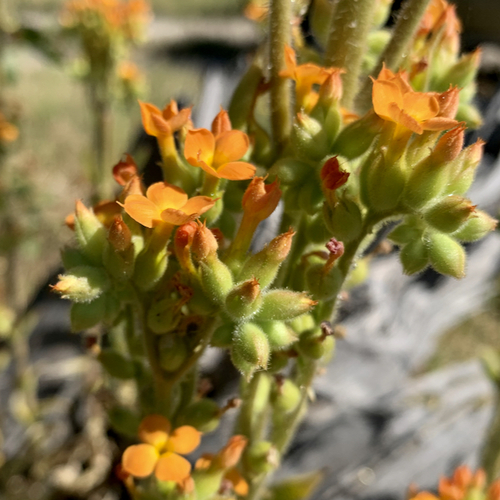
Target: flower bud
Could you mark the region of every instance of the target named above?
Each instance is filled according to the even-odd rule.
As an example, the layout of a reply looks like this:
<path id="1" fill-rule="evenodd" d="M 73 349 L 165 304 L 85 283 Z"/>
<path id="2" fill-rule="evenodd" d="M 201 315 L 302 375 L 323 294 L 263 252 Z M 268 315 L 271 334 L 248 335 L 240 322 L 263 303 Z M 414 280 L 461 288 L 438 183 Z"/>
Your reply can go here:
<path id="1" fill-rule="evenodd" d="M 335 156 L 330 158 L 326 161 L 321 169 L 320 175 L 322 183 L 322 187 L 325 192 L 335 190 L 347 183 L 350 173 L 345 171 L 341 170 L 338 158 L 339 157 Z"/>
<path id="2" fill-rule="evenodd" d="M 410 242 L 422 237 L 423 229 L 419 223 L 419 221 L 414 221 L 413 218 L 407 217 L 403 223 L 399 224 L 396 228 L 391 231 L 387 237 L 391 240 L 399 245 L 403 245 Z"/>
<path id="3" fill-rule="evenodd" d="M 219 135 L 232 130 L 231 121 L 228 114 L 225 110 L 221 108 L 220 112 L 217 114 L 212 123 L 211 130 L 213 135 L 216 137 Z"/>
<path id="4" fill-rule="evenodd" d="M 113 167 L 112 173 L 115 180 L 119 185 L 124 186 L 134 177 L 138 175 L 138 169 L 136 164 L 133 158 L 130 154 L 126 153 L 122 157 L 118 163 Z"/>
<path id="5" fill-rule="evenodd" d="M 248 440 L 245 436 L 241 435 L 233 435 L 229 440 L 227 444 L 217 455 L 217 459 L 223 469 L 229 469 L 235 467 L 238 463 L 245 448 L 247 446 Z"/>
<path id="6" fill-rule="evenodd" d="M 96 299 L 105 291 L 109 288 L 110 282 L 106 273 L 100 268 L 88 266 L 79 266 L 71 269 L 71 274 L 59 275 L 59 282 L 51 289 L 55 292 L 60 294 L 62 298 L 72 300 L 73 302 L 88 303 Z"/>
<path id="7" fill-rule="evenodd" d="M 201 432 L 206 433 L 214 431 L 218 426 L 220 422 L 221 410 L 215 401 L 207 398 L 204 398 L 191 404 L 180 414 L 180 422 L 184 425 L 189 425 Z"/>
<path id="8" fill-rule="evenodd" d="M 431 154 L 431 158 L 434 164 L 439 165 L 453 160 L 457 158 L 463 147 L 464 139 L 465 126 L 462 124 L 447 132 L 440 138 Z"/>
<path id="9" fill-rule="evenodd" d="M 234 323 L 225 323 L 217 328 L 212 336 L 210 344 L 214 347 L 227 348 L 231 346 L 233 336 L 233 332 L 235 331 L 236 327 Z"/>
<path id="10" fill-rule="evenodd" d="M 202 262 L 200 265 L 200 280 L 202 288 L 208 299 L 213 303 L 219 305 L 223 304 L 229 291 L 233 288 L 233 280 L 232 273 L 226 265 L 217 258 L 207 263 Z"/>
<path id="11" fill-rule="evenodd" d="M 296 334 L 282 321 L 264 321 L 259 323 L 259 325 L 267 336 L 270 346 L 272 350 L 277 350 L 285 348 L 297 340 Z"/>
<path id="12" fill-rule="evenodd" d="M 253 323 L 243 323 L 235 333 L 233 341 L 232 352 L 232 358 L 236 368 L 239 370 L 248 378 L 252 377 L 253 372 L 259 369 L 266 369 L 269 360 L 270 350 L 269 342 L 266 335 L 260 327 Z"/>
<path id="13" fill-rule="evenodd" d="M 254 277 L 258 280 L 261 289 L 264 289 L 270 285 L 275 278 L 281 264 L 286 258 L 291 248 L 292 243 L 292 239 L 295 233 L 291 228 L 289 231 L 280 235 L 275 238 L 259 252 L 250 257 L 244 265 L 238 277 L 239 280 L 247 280 Z"/>
<path id="14" fill-rule="evenodd" d="M 445 193 L 454 194 L 458 194 L 462 195 L 466 193 L 470 187 L 474 179 L 477 168 L 482 158 L 483 154 L 484 141 L 479 138 L 476 142 L 463 150 L 455 161 L 452 163 L 449 182 Z"/>
<path id="15" fill-rule="evenodd" d="M 453 238 L 465 242 L 472 242 L 481 239 L 496 228 L 498 221 L 485 212 L 480 210 L 475 210 L 473 214 L 462 227 L 452 234 Z"/>
<path id="16" fill-rule="evenodd" d="M 309 267 L 306 274 L 307 289 L 311 292 L 314 298 L 319 301 L 329 300 L 338 295 L 344 280 L 341 271 L 336 267 L 328 271 L 325 270 L 325 266 L 322 264 L 316 264 Z"/>
<path id="17" fill-rule="evenodd" d="M 380 133 L 383 127 L 384 120 L 380 119 L 372 110 L 368 114 L 350 124 L 341 131 L 333 145 L 330 152 L 334 154 L 342 156 L 350 160 L 358 157 L 362 155 L 368 150 L 376 136 Z"/>
<path id="18" fill-rule="evenodd" d="M 456 86 L 450 85 L 448 89 L 444 92 L 435 95 L 436 98 L 439 104 L 439 108 L 440 110 L 438 116 L 451 119 L 455 119 L 458 110 L 460 98 L 460 89 Z"/>
<path id="19" fill-rule="evenodd" d="M 312 314 L 303 314 L 290 321 L 289 325 L 291 326 L 296 333 L 300 334 L 315 327 L 316 323 L 314 318 Z"/>
<path id="20" fill-rule="evenodd" d="M 298 349 L 306 356 L 316 360 L 320 359 L 324 356 L 330 354 L 333 350 L 335 346 L 335 340 L 332 335 L 325 336 L 321 328 L 316 328 L 301 334 L 298 344 Z"/>
<path id="21" fill-rule="evenodd" d="M 255 318 L 260 321 L 276 320 L 287 321 L 310 311 L 317 303 L 317 302 L 309 298 L 306 293 L 296 292 L 284 289 L 275 289 L 268 292 L 264 295 L 261 308 Z"/>
<path id="22" fill-rule="evenodd" d="M 173 331 L 179 324 L 181 317 L 175 306 L 175 301 L 169 297 L 163 299 L 154 301 L 149 309 L 147 313 L 147 323 L 149 328 L 156 334 L 164 334 Z"/>
<path id="23" fill-rule="evenodd" d="M 175 254 L 179 263 L 182 268 L 191 274 L 195 274 L 195 271 L 191 256 L 191 248 L 195 234 L 197 230 L 197 225 L 194 221 L 189 223 L 179 226 L 176 231 L 174 239 L 174 244 Z"/>
<path id="24" fill-rule="evenodd" d="M 235 286 L 227 295 L 225 302 L 225 306 L 226 310 L 231 317 L 238 321 L 250 317 L 258 311 L 262 303 L 262 298 L 261 291 L 258 280 L 252 278 Z"/>
<path id="25" fill-rule="evenodd" d="M 483 120 L 481 114 L 477 106 L 473 103 L 462 102 L 460 103 L 456 118 L 459 121 L 463 121 L 468 129 L 478 129 L 483 124 Z"/>
<path id="26" fill-rule="evenodd" d="M 126 280 L 132 275 L 134 266 L 135 249 L 132 243 L 132 233 L 120 216 L 116 216 L 108 232 L 108 240 L 109 244 L 105 247 L 103 254 L 103 262 L 106 269 L 116 280 Z"/>
<path id="27" fill-rule="evenodd" d="M 177 335 L 172 334 L 161 335 L 158 345 L 160 366 L 167 372 L 175 372 L 180 368 L 189 355 L 188 349 L 185 341 Z"/>
<path id="28" fill-rule="evenodd" d="M 217 255 L 218 244 L 216 239 L 211 230 L 207 228 L 205 224 L 198 223 L 192 239 L 192 250 L 195 256 L 199 261 L 204 262 L 211 260 Z"/>
<path id="29" fill-rule="evenodd" d="M 320 161 L 329 153 L 330 148 L 328 137 L 320 122 L 303 113 L 298 113 L 292 129 L 291 142 L 293 148 L 296 154 L 300 159 Z"/>
<path id="30" fill-rule="evenodd" d="M 275 446 L 271 442 L 265 441 L 261 441 L 254 444 L 246 451 L 244 459 L 246 467 L 251 471 L 251 473 L 256 475 L 263 474 L 268 474 L 279 466 L 279 459 L 280 461 L 279 453 Z"/>
<path id="31" fill-rule="evenodd" d="M 276 173 L 281 183 L 286 186 L 294 186 L 301 185 L 313 171 L 312 167 L 308 164 L 293 158 L 282 158 L 273 165 L 271 172 Z"/>
<path id="32" fill-rule="evenodd" d="M 82 251 L 91 262 L 99 265 L 102 261 L 102 255 L 106 242 L 106 234 L 105 229 L 94 213 L 90 210 L 79 200 L 76 203 L 74 224 L 76 236 L 79 246 Z"/>
<path id="33" fill-rule="evenodd" d="M 121 252 L 126 251 L 132 244 L 132 234 L 130 230 L 121 217 L 122 216 L 116 216 L 108 231 L 108 240 L 111 245 L 116 251 Z"/>
<path id="34" fill-rule="evenodd" d="M 429 264 L 429 258 L 428 251 L 421 237 L 418 238 L 404 245 L 404 246 L 401 250 L 399 255 L 403 268 L 405 274 L 410 275 L 423 271 Z"/>
<path id="35" fill-rule="evenodd" d="M 472 205 L 470 200 L 454 195 L 449 195 L 441 200 L 435 205 L 424 213 L 424 219 L 432 226 L 442 232 L 447 233 L 451 233 L 457 230 L 470 218 L 474 216 L 476 206 Z"/>
<path id="36" fill-rule="evenodd" d="M 102 349 L 97 357 L 97 358 L 105 370 L 112 376 L 119 379 L 124 380 L 133 378 L 135 374 L 135 368 L 133 362 L 127 359 L 122 355 L 113 349 Z"/>
<path id="37" fill-rule="evenodd" d="M 337 69 L 330 73 L 319 89 L 318 101 L 311 112 L 311 117 L 315 119 L 322 124 L 323 129 L 328 139 L 328 146 L 330 147 L 338 133 L 342 121 L 342 117 L 340 109 L 340 99 L 342 95 L 342 83 L 341 74 L 345 71 Z"/>
<path id="38" fill-rule="evenodd" d="M 298 386 L 291 380 L 287 378 L 276 377 L 276 379 L 272 395 L 272 401 L 275 409 L 282 414 L 290 413 L 296 410 L 302 399 L 302 395 Z"/>
<path id="39" fill-rule="evenodd" d="M 330 238 L 331 232 L 327 227 L 324 219 L 327 209 L 325 208 L 326 204 L 323 204 L 323 210 L 310 219 L 308 224 L 306 228 L 305 234 L 306 240 L 312 243 L 322 243 Z"/>
<path id="40" fill-rule="evenodd" d="M 463 55 L 453 66 L 452 65 L 443 76 L 441 80 L 443 86 L 451 84 L 460 88 L 464 87 L 474 80 L 480 63 L 481 53 L 481 49 L 478 49 L 468 54 Z"/>
<path id="41" fill-rule="evenodd" d="M 345 243 L 352 241 L 360 235 L 362 229 L 363 217 L 360 209 L 358 203 L 344 196 L 338 199 L 338 203 L 334 206 L 325 203 L 323 207 L 323 214 L 325 223 L 330 233 L 330 235 Z"/>
<path id="42" fill-rule="evenodd" d="M 245 215 L 258 220 L 259 222 L 266 219 L 273 213 L 277 206 L 281 197 L 282 192 L 279 188 L 279 182 L 276 180 L 271 183 L 266 185 L 263 177 L 254 177 L 247 188 L 243 196 L 242 203 L 242 207 Z"/>
<path id="43" fill-rule="evenodd" d="M 290 359 L 290 355 L 286 352 L 280 351 L 272 351 L 270 361 L 267 370 L 268 373 L 276 373 L 280 372 L 286 368 Z"/>
<path id="44" fill-rule="evenodd" d="M 450 236 L 440 233 L 432 231 L 428 231 L 424 236 L 424 243 L 427 249 L 429 255 L 429 259 L 432 266 L 436 271 L 444 275 L 451 276 L 458 279 L 464 277 L 465 273 L 466 254 L 462 246 Z"/>

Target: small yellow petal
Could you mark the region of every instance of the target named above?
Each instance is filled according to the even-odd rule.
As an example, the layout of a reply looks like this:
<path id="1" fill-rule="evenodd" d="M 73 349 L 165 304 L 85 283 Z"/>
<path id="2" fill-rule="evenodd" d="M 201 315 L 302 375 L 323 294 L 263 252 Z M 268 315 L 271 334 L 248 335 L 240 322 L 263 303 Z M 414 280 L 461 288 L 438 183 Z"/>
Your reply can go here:
<path id="1" fill-rule="evenodd" d="M 189 130 L 186 137 L 184 151 L 184 155 L 189 163 L 194 166 L 201 166 L 199 162 L 204 162 L 208 165 L 212 165 L 215 147 L 215 139 L 212 133 L 206 129 L 197 129 L 193 130 Z"/>
<path id="2" fill-rule="evenodd" d="M 155 471 L 155 476 L 162 481 L 170 481 L 181 482 L 189 477 L 191 470 L 191 465 L 186 459 L 175 453 L 168 452 L 161 455 L 156 464 Z"/>
<path id="3" fill-rule="evenodd" d="M 149 444 L 139 444 L 128 447 L 124 452 L 122 458 L 122 466 L 125 471 L 134 476 L 141 478 L 149 476 L 154 470 L 158 460 L 159 455 L 155 447 Z"/>
<path id="4" fill-rule="evenodd" d="M 190 453 L 199 446 L 201 439 L 201 433 L 193 427 L 188 425 L 184 425 L 174 430 L 170 436 L 168 444 L 169 448 L 170 448 L 177 453 L 182 454 L 188 454 Z"/>

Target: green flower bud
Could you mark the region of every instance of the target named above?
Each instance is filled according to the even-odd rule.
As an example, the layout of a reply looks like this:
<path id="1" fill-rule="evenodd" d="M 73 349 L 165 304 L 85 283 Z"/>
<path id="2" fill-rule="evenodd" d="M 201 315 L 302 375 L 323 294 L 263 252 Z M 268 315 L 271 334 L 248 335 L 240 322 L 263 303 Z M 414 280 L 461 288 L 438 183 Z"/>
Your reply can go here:
<path id="1" fill-rule="evenodd" d="M 435 270 L 439 273 L 457 278 L 463 278 L 465 274 L 465 269 L 466 255 L 462 246 L 450 236 L 440 233 L 432 231 L 428 231 L 424 236 L 424 243 L 428 251 L 430 263 Z"/>
<path id="2" fill-rule="evenodd" d="M 234 343 L 231 349 L 231 360 L 236 369 L 240 372 L 247 381 L 251 380 L 254 373 L 259 369 L 256 365 L 249 362 L 244 358 L 240 349 L 235 349 Z"/>
<path id="3" fill-rule="evenodd" d="M 324 198 L 319 181 L 313 177 L 301 187 L 298 199 L 300 209 L 310 215 L 313 215 L 320 211 L 324 200 Z"/>
<path id="4" fill-rule="evenodd" d="M 136 438 L 140 422 L 139 417 L 134 413 L 128 409 L 121 406 L 113 406 L 108 413 L 108 419 L 112 428 L 119 433 L 130 438 Z"/>
<path id="5" fill-rule="evenodd" d="M 270 487 L 272 500 L 301 500 L 311 498 L 316 489 L 323 480 L 324 476 L 324 471 L 315 471 L 315 472 L 303 474 L 299 476 L 295 476 Z"/>
<path id="6" fill-rule="evenodd" d="M 286 324 L 281 321 L 265 321 L 259 323 L 259 325 L 267 336 L 270 346 L 272 350 L 278 350 L 287 347 L 292 343 L 297 340 L 297 336 L 295 334 Z"/>
<path id="7" fill-rule="evenodd" d="M 237 321 L 247 318 L 255 314 L 259 310 L 262 303 L 262 297 L 259 283 L 254 277 L 237 285 L 228 293 L 225 303 L 225 307 L 228 314 Z"/>
<path id="8" fill-rule="evenodd" d="M 306 356 L 317 360 L 330 353 L 334 349 L 335 343 L 333 336 L 325 336 L 320 327 L 310 330 L 301 334 L 298 345 L 298 349 Z"/>
<path id="9" fill-rule="evenodd" d="M 282 234 L 275 238 L 259 252 L 250 257 L 244 265 L 238 277 L 239 280 L 248 280 L 254 277 L 258 280 L 261 289 L 268 287 L 274 280 L 281 264 L 286 258 L 291 248 L 292 243 L 292 239 L 295 233 L 292 229 L 287 232 Z"/>
<path id="10" fill-rule="evenodd" d="M 472 242 L 481 239 L 496 228 L 498 221 L 485 212 L 480 210 L 475 210 L 473 215 L 460 229 L 453 233 L 452 237 L 464 242 Z"/>
<path id="11" fill-rule="evenodd" d="M 470 201 L 460 196 L 450 195 L 441 200 L 436 204 L 424 213 L 424 219 L 432 226 L 442 232 L 447 233 L 451 233 L 459 229 L 469 218 L 474 217 L 475 207 Z"/>
<path id="12" fill-rule="evenodd" d="M 391 240 L 399 245 L 403 245 L 410 242 L 414 241 L 422 236 L 424 228 L 420 227 L 420 224 L 418 220 L 416 221 L 412 218 L 406 218 L 404 222 L 400 224 L 394 229 L 390 232 L 387 238 Z"/>
<path id="13" fill-rule="evenodd" d="M 268 373 L 277 373 L 283 370 L 287 367 L 290 358 L 288 354 L 282 351 L 272 351 L 268 369 L 267 368 Z"/>
<path id="14" fill-rule="evenodd" d="M 319 161 L 329 153 L 329 142 L 328 137 L 322 126 L 318 121 L 303 113 L 298 113 L 292 129 L 291 140 L 291 144 L 297 156 L 302 159 Z"/>
<path id="15" fill-rule="evenodd" d="M 268 474 L 279 466 L 280 459 L 278 450 L 276 448 L 271 442 L 265 441 L 261 441 L 254 444 L 247 449 L 244 455 L 245 466 L 255 475 Z"/>
<path id="16" fill-rule="evenodd" d="M 462 195 L 466 193 L 470 187 L 474 179 L 477 168 L 480 163 L 483 153 L 484 141 L 478 139 L 475 143 L 464 149 L 457 158 L 451 165 L 451 171 L 448 185 L 445 192 L 448 194 L 457 194 Z"/>
<path id="17" fill-rule="evenodd" d="M 291 320 L 289 324 L 293 328 L 296 333 L 300 334 L 315 327 L 316 323 L 313 315 L 309 314 L 304 314 Z"/>
<path id="18" fill-rule="evenodd" d="M 323 213 L 319 213 L 315 216 L 311 218 L 310 222 L 306 228 L 306 238 L 309 242 L 314 243 L 323 243 L 331 238 L 331 232 L 327 227 L 325 223 L 325 218 L 324 214 L 325 210 L 325 207 L 323 207 Z"/>
<path id="19" fill-rule="evenodd" d="M 302 185 L 305 180 L 310 176 L 314 169 L 309 164 L 293 158 L 283 158 L 276 162 L 271 169 L 270 174 L 276 174 L 280 180 L 281 184 L 285 186 L 297 186 Z"/>
<path id="20" fill-rule="evenodd" d="M 60 294 L 62 298 L 72 300 L 73 302 L 86 303 L 93 301 L 109 288 L 110 282 L 106 273 L 100 268 L 88 266 L 79 266 L 71 269 L 71 274 L 59 275 L 59 282 L 51 289 L 55 292 Z"/>
<path id="21" fill-rule="evenodd" d="M 331 149 L 332 154 L 343 156 L 348 159 L 354 159 L 364 154 L 370 147 L 376 136 L 381 132 L 384 121 L 373 112 L 369 112 L 368 114 L 350 124 L 341 131 Z"/>
<path id="22" fill-rule="evenodd" d="M 360 235 L 362 227 L 363 219 L 361 211 L 357 203 L 344 197 L 340 197 L 336 206 L 332 207 L 325 203 L 323 206 L 323 211 L 324 221 L 331 235 L 340 241 L 347 243 L 354 240 Z"/>
<path id="23" fill-rule="evenodd" d="M 124 281 L 130 278 L 133 274 L 134 266 L 135 251 L 133 245 L 122 251 L 117 251 L 112 245 L 108 244 L 105 247 L 103 254 L 103 263 L 105 268 L 113 278 Z"/>
<path id="24" fill-rule="evenodd" d="M 157 300 L 152 304 L 147 313 L 147 320 L 148 326 L 155 334 L 164 334 L 173 331 L 178 325 L 180 320 L 180 316 L 174 308 L 175 306 L 175 301 L 170 298 L 164 298 L 166 299 Z"/>
<path id="25" fill-rule="evenodd" d="M 343 281 L 343 276 L 341 272 L 337 267 L 333 267 L 329 272 L 325 272 L 325 264 L 316 264 L 309 267 L 306 274 L 306 278 L 307 288 L 312 294 L 315 299 L 320 301 L 329 300 L 336 296 L 340 291 Z"/>
<path id="26" fill-rule="evenodd" d="M 461 102 L 459 105 L 456 117 L 457 121 L 462 121 L 466 123 L 467 129 L 477 129 L 483 124 L 483 120 L 480 112 L 474 104 L 466 102 Z"/>
<path id="27" fill-rule="evenodd" d="M 133 378 L 135 373 L 134 363 L 113 349 L 102 349 L 97 358 L 105 370 L 113 377 L 124 380 Z"/>
<path id="28" fill-rule="evenodd" d="M 286 379 L 279 379 L 275 382 L 272 395 L 272 401 L 275 408 L 279 413 L 284 414 L 290 413 L 296 410 L 302 399 L 302 395 L 298 386 L 292 380 L 284 378 Z"/>
<path id="29" fill-rule="evenodd" d="M 269 342 L 266 335 L 260 327 L 253 323 L 244 323 L 236 330 L 233 341 L 232 352 L 232 358 L 235 363 L 236 368 L 240 370 L 247 377 L 252 374 L 256 369 L 266 369 L 269 359 L 270 349 Z M 239 363 L 240 359 L 244 364 Z"/>
<path id="30" fill-rule="evenodd" d="M 180 422 L 184 425 L 189 425 L 204 433 L 212 432 L 218 427 L 220 420 L 221 412 L 219 407 L 216 402 L 208 398 L 204 398 L 191 404 L 181 413 Z"/>
<path id="31" fill-rule="evenodd" d="M 158 252 L 153 252 L 146 249 L 138 255 L 133 276 L 133 280 L 138 287 L 142 290 L 147 291 L 152 289 L 164 275 L 166 271 L 168 263 L 168 255 L 167 249 L 166 247 Z"/>
<path id="32" fill-rule="evenodd" d="M 106 231 L 103 225 L 92 211 L 87 208 L 81 201 L 77 201 L 75 212 L 75 232 L 78 243 L 81 250 L 90 261 L 95 264 L 100 264 L 102 261 L 102 255 L 106 242 Z"/>
<path id="33" fill-rule="evenodd" d="M 423 241 L 421 236 L 414 240 L 411 241 L 402 248 L 399 255 L 403 268 L 405 274 L 410 275 L 423 271 L 429 264 L 429 258 L 428 251 Z"/>
<path id="34" fill-rule="evenodd" d="M 476 49 L 475 51 L 464 55 L 452 66 L 448 70 L 438 82 L 436 82 L 437 87 L 436 88 L 437 91 L 445 91 L 451 84 L 460 88 L 466 87 L 469 83 L 473 81 L 476 75 L 479 65 L 481 54 L 481 49 Z"/>
<path id="35" fill-rule="evenodd" d="M 189 354 L 186 342 L 180 337 L 174 334 L 168 334 L 161 336 L 158 344 L 160 365 L 166 372 L 175 372 L 180 368 L 188 356 Z"/>
<path id="36" fill-rule="evenodd" d="M 229 291 L 230 291 L 233 286 L 233 280 L 231 272 L 227 266 L 217 258 L 205 263 L 204 262 L 200 263 L 200 279 L 203 290 L 208 298 L 215 304 L 219 305 L 223 304 Z"/>
<path id="37" fill-rule="evenodd" d="M 207 470 L 192 470 L 192 476 L 195 485 L 196 499 L 216 499 L 216 494 L 220 488 L 223 478 L 224 470 L 214 470 L 211 468 Z M 154 500 L 158 500 L 156 496 Z M 142 500 L 142 495 L 139 499 Z"/>
<path id="38" fill-rule="evenodd" d="M 232 342 L 233 334 L 236 328 L 235 323 L 225 323 L 216 329 L 213 335 L 211 340 L 211 344 L 213 347 L 226 348 L 230 347 Z"/>
<path id="39" fill-rule="evenodd" d="M 93 301 L 88 303 L 73 303 L 70 312 L 70 318 L 72 331 L 77 332 L 91 328 L 101 322 L 105 318 L 106 312 L 106 306 L 107 302 L 106 297 L 103 295 Z"/>
<path id="40" fill-rule="evenodd" d="M 287 321 L 310 311 L 317 303 L 308 297 L 307 293 L 290 291 L 285 289 L 275 289 L 266 293 L 263 298 L 262 307 L 256 316 L 256 320 L 262 321 L 275 320 Z"/>

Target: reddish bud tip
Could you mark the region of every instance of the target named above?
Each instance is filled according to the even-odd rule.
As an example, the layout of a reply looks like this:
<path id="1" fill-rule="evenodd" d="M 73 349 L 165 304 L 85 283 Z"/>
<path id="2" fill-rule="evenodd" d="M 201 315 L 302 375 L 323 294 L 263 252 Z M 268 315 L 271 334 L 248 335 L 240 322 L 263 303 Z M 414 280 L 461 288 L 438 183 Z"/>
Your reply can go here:
<path id="1" fill-rule="evenodd" d="M 338 161 L 337 157 L 333 157 L 326 161 L 321 170 L 321 179 L 322 179 L 324 188 L 330 190 L 334 190 L 339 188 L 347 182 L 350 174 L 340 169 L 339 161 Z"/>
<path id="2" fill-rule="evenodd" d="M 215 137 L 220 135 L 231 130 L 232 130 L 232 125 L 228 114 L 221 106 L 221 111 L 217 114 L 212 123 L 211 131 Z"/>
<path id="3" fill-rule="evenodd" d="M 119 251 L 123 251 L 129 248 L 132 243 L 132 235 L 130 230 L 123 220 L 121 216 L 116 216 L 109 229 L 108 234 L 108 240 L 115 250 Z"/>
<path id="4" fill-rule="evenodd" d="M 218 247 L 217 239 L 212 231 L 206 227 L 206 225 L 201 223 L 197 223 L 195 232 L 193 236 L 192 245 L 192 249 L 199 261 L 204 261 L 211 256 L 215 255 L 217 251 Z"/>
<path id="5" fill-rule="evenodd" d="M 465 126 L 462 122 L 458 126 L 447 132 L 440 138 L 432 154 L 432 156 L 437 165 L 454 160 L 458 156 L 462 149 L 464 141 Z"/>
<path id="6" fill-rule="evenodd" d="M 122 158 L 113 168 L 113 176 L 117 183 L 124 186 L 130 181 L 132 177 L 137 176 L 138 172 L 137 166 L 135 162 L 130 154 L 126 153 Z"/>
<path id="7" fill-rule="evenodd" d="M 242 205 L 244 212 L 248 213 L 248 215 L 263 221 L 273 213 L 277 206 L 281 197 L 282 193 L 279 187 L 279 182 L 277 179 L 271 183 L 266 185 L 264 177 L 254 177 L 247 188 L 242 200 Z"/>

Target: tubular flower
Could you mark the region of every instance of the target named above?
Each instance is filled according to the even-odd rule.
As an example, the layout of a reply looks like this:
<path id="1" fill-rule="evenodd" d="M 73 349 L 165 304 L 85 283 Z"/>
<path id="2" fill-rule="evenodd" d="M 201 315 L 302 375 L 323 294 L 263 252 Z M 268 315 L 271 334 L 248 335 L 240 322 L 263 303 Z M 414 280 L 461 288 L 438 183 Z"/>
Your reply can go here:
<path id="1" fill-rule="evenodd" d="M 215 201 L 208 197 L 202 196 L 198 196 L 188 199 L 187 194 L 183 190 L 176 186 L 162 182 L 153 184 L 147 189 L 146 196 L 135 194 L 130 195 L 126 198 L 123 206 L 127 214 L 142 225 L 150 228 L 163 222 L 173 225 L 180 225 L 185 224 L 197 218 L 202 214 L 214 206 Z"/>
<path id="2" fill-rule="evenodd" d="M 170 136 L 175 132 L 179 130 L 190 121 L 191 108 L 185 108 L 179 111 L 176 101 L 171 100 L 162 111 L 154 105 L 139 101 L 143 126 L 147 134 L 158 138 L 159 139 L 166 136 Z"/>
<path id="3" fill-rule="evenodd" d="M 129 446 L 124 452 L 122 458 L 122 469 L 136 478 L 145 478 L 154 472 L 157 479 L 163 481 L 173 481 L 182 484 L 190 477 L 191 466 L 188 460 L 181 456 L 190 453 L 200 445 L 200 432 L 190 426 L 183 426 L 176 428 L 172 433 L 170 421 L 161 415 L 149 415 L 143 419 L 139 427 L 139 437 L 142 442 L 141 444 Z"/>
<path id="4" fill-rule="evenodd" d="M 414 92 L 406 79 L 404 72 L 395 73 L 384 67 L 376 80 L 373 80 L 373 92 L 372 96 L 375 113 L 382 118 L 397 125 L 395 136 L 402 135 L 406 132 L 410 131 L 421 135 L 425 130 L 432 131 L 440 131 L 449 129 L 457 125 L 458 121 L 440 115 L 440 104 L 433 93 Z"/>
<path id="5" fill-rule="evenodd" d="M 202 128 L 188 131 L 185 142 L 184 154 L 189 164 L 201 168 L 210 175 L 217 178 L 222 178 L 230 180 L 246 180 L 255 176 L 256 168 L 248 162 L 239 161 L 247 152 L 249 145 L 249 139 L 246 134 L 238 130 L 232 130 L 227 112 L 222 110 L 213 121 L 212 131 Z"/>
<path id="6" fill-rule="evenodd" d="M 318 99 L 318 93 L 312 90 L 313 85 L 322 85 L 330 75 L 337 75 L 334 81 L 338 82 L 338 91 L 340 94 L 342 90 L 340 76 L 345 70 L 332 67 L 328 68 L 322 67 L 312 63 L 297 65 L 295 51 L 289 46 L 285 46 L 285 61 L 286 69 L 279 73 L 281 77 L 294 79 L 296 86 L 296 106 L 298 110 L 304 108 L 306 112 L 312 110 Z"/>

